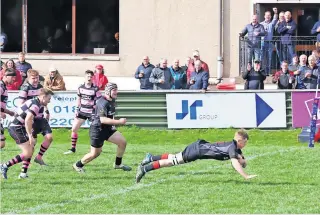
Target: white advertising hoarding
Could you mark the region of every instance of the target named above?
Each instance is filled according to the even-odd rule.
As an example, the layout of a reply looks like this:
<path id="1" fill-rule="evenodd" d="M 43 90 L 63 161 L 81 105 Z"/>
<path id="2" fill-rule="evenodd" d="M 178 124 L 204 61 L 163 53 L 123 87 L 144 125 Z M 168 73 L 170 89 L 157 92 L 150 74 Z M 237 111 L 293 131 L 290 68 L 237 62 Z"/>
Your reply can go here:
<path id="1" fill-rule="evenodd" d="M 51 127 L 72 127 L 72 125 L 75 115 L 75 113 L 77 105 L 76 101 L 77 99 L 77 95 L 75 92 L 67 93 L 61 93 L 55 92 L 55 95 L 53 95 L 50 104 L 48 104 L 48 108 L 50 113 L 50 119 L 49 123 Z M 7 108 L 10 110 L 14 111 L 17 107 L 18 98 L 18 94 L 19 93 L 15 92 L 14 93 L 9 91 L 8 93 L 8 97 Z M 9 121 L 13 118 L 8 115 L 6 115 L 6 119 L 3 120 L 3 124 L 5 128 L 6 126 L 7 128 Z M 84 127 L 89 127 L 89 121 L 87 121 L 81 126 Z"/>
<path id="2" fill-rule="evenodd" d="M 286 127 L 286 114 L 285 93 L 210 93 L 206 94 L 166 94 L 168 128 L 227 128 L 231 127 L 240 128 L 282 128 Z"/>

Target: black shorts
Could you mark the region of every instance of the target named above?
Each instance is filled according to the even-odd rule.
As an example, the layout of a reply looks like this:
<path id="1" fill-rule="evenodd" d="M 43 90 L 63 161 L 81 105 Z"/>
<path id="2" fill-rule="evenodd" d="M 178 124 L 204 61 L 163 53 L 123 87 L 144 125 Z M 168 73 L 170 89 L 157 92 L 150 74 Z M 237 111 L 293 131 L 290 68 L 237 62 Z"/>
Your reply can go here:
<path id="1" fill-rule="evenodd" d="M 85 120 L 89 119 L 87 120 L 91 120 L 92 114 L 85 113 L 80 111 L 77 111 L 76 116 L 76 118 Z"/>
<path id="2" fill-rule="evenodd" d="M 90 139 L 90 143 L 92 147 L 97 148 L 101 148 L 103 145 L 105 140 L 106 141 L 118 130 L 114 129 L 110 128 L 112 127 L 106 128 L 102 128 L 99 126 L 90 126 L 90 132 L 89 130 Z"/>
<path id="3" fill-rule="evenodd" d="M 51 134 L 52 132 L 52 130 L 48 122 L 45 118 L 35 118 L 34 120 L 33 127 L 33 131 L 32 133 L 34 138 L 37 138 L 37 134 L 42 133 L 43 137 L 44 136 L 47 134 Z"/>
<path id="4" fill-rule="evenodd" d="M 0 141 L 5 141 L 6 138 L 4 136 L 4 128 L 2 123 L 0 121 Z"/>
<path id="5" fill-rule="evenodd" d="M 9 124 L 8 130 L 10 135 L 16 142 L 18 144 L 24 143 L 29 141 L 29 139 L 28 135 L 24 126 L 10 126 Z"/>
<path id="6" fill-rule="evenodd" d="M 187 164 L 187 162 L 191 162 L 200 159 L 202 159 L 201 151 L 200 149 L 202 144 L 207 144 L 208 142 L 204 140 L 199 140 L 189 145 L 183 150 L 182 155 L 183 159 Z"/>

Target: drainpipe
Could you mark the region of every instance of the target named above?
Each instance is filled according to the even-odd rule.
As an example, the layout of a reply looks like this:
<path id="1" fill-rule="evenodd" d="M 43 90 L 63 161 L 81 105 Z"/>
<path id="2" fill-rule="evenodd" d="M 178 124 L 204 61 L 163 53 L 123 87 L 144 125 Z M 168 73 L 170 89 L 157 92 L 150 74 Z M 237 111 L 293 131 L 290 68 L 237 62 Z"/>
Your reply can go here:
<path id="1" fill-rule="evenodd" d="M 223 37 L 223 0 L 219 0 L 219 30 L 218 28 L 219 36 L 219 42 L 218 49 L 219 51 L 217 59 L 217 77 L 216 84 L 220 83 L 222 81 L 223 73 Z"/>

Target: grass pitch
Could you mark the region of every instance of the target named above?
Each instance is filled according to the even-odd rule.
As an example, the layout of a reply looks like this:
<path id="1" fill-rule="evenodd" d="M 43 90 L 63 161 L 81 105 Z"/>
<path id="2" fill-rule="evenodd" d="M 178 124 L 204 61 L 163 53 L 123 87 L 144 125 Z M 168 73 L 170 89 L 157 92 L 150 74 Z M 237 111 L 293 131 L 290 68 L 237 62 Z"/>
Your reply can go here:
<path id="1" fill-rule="evenodd" d="M 8 171 L 8 181 L 1 180 L 1 213 L 25 213 L 84 214 L 129 213 L 133 214 L 142 213 L 152 214 L 167 213 L 203 214 L 208 213 L 279 213 L 283 214 L 296 213 L 320 213 L 320 144 L 316 145 L 314 149 L 309 149 L 306 144 L 297 143 L 297 136 L 300 130 L 284 131 L 269 131 L 249 130 L 250 140 L 243 152 L 248 161 L 248 165 L 245 171 L 250 174 L 255 174 L 259 176 L 250 181 L 245 181 L 232 167 L 230 161 L 201 160 L 184 165 L 161 169 L 146 174 L 140 184 L 135 184 L 136 167 L 144 157 L 146 152 L 161 154 L 165 152 L 175 153 L 183 150 L 185 146 L 200 138 L 210 141 L 231 140 L 235 131 L 231 129 L 223 130 L 212 129 L 204 130 L 187 130 L 171 131 L 147 130 L 123 127 L 119 129 L 128 140 L 127 152 L 122 162 L 133 167 L 133 171 L 125 172 L 111 168 L 115 158 L 116 146 L 108 143 L 104 144 L 104 152 L 95 160 L 86 166 L 86 174 L 80 175 L 72 169 L 72 164 L 89 151 L 89 143 L 88 130 L 81 130 L 76 155 L 62 155 L 70 146 L 70 130 L 64 129 L 54 130 L 54 142 L 43 158 L 51 166 L 45 167 L 32 163 L 29 170 L 29 179 L 25 180 L 18 179 L 21 165 L 16 165 Z M 7 133 L 7 147 L 0 152 L 1 162 L 5 162 L 20 152 L 18 148 Z M 35 151 L 38 152 L 41 142 L 40 137 Z"/>

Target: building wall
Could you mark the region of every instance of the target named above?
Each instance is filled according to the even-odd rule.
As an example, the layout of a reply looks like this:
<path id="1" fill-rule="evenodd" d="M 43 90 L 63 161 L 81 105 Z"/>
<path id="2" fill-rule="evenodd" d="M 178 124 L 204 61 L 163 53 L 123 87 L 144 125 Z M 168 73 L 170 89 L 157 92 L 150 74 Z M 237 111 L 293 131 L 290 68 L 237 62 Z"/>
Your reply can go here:
<path id="1" fill-rule="evenodd" d="M 69 75 L 82 75 L 86 69 L 93 69 L 96 64 L 103 64 L 106 69 L 107 76 L 124 77 L 132 77 L 136 67 L 140 64 L 143 55 L 149 55 L 152 63 L 157 64 L 162 57 L 169 59 L 169 65 L 176 58 L 180 59 L 181 64 L 184 64 L 186 57 L 192 55 L 192 51 L 196 49 L 200 50 L 201 58 L 208 63 L 211 77 L 216 77 L 218 48 L 219 43 L 218 39 L 219 35 L 218 28 L 219 24 L 219 0 L 120 0 L 120 52 L 119 56 L 78 56 L 62 55 L 58 56 L 50 55 L 27 55 L 28 62 L 32 63 L 33 67 L 39 69 L 41 74 L 47 73 L 47 69 L 52 65 L 56 66 L 62 74 Z M 224 44 L 223 48 L 224 56 L 224 77 L 233 77 L 238 76 L 239 72 L 238 65 L 238 34 L 241 30 L 250 20 L 250 9 L 252 9 L 252 4 L 250 0 L 224 0 L 223 19 L 223 36 Z M 2 54 L 1 59 L 16 58 L 17 54 Z"/>

